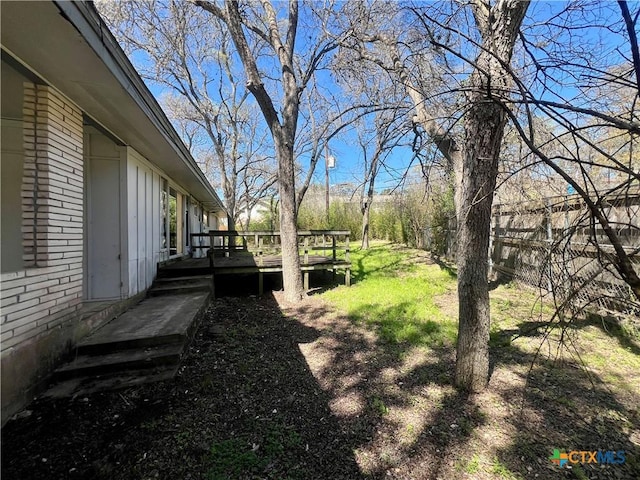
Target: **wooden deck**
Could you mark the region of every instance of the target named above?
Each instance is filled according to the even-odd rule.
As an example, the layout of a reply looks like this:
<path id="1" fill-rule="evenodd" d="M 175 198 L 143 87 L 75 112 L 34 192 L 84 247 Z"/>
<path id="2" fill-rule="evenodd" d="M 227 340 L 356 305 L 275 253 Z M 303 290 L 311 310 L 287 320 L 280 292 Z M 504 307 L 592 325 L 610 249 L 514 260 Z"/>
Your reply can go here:
<path id="1" fill-rule="evenodd" d="M 218 275 L 258 274 L 258 292 L 262 296 L 264 288 L 264 274 L 282 272 L 282 260 L 280 255 L 265 255 L 255 256 L 248 252 L 239 252 L 226 257 L 200 258 L 188 258 L 161 267 L 160 275 L 170 277 L 187 277 L 195 275 L 213 274 L 214 284 Z M 335 260 L 331 257 L 315 255 L 300 256 L 305 291 L 309 289 L 309 272 L 322 270 L 335 272 L 340 270 L 345 272 L 345 285 L 350 286 L 351 281 L 350 276 L 351 263 L 339 259 Z"/>
<path id="2" fill-rule="evenodd" d="M 172 276 L 188 276 L 190 272 L 201 274 L 209 273 L 213 275 L 215 287 L 215 277 L 219 275 L 236 275 L 257 273 L 258 277 L 258 290 L 262 295 L 264 285 L 263 278 L 264 274 L 282 272 L 282 259 L 280 253 L 280 233 L 276 231 L 266 231 L 254 232 L 214 230 L 205 233 L 191 234 L 193 248 L 207 249 L 207 258 L 189 259 L 163 266 L 163 273 Z M 305 290 L 309 289 L 309 272 L 322 270 L 335 272 L 342 269 L 345 273 L 345 285 L 350 286 L 351 263 L 349 256 L 349 231 L 326 230 L 298 231 L 300 254 L 300 261 Z M 337 251 L 344 251 L 344 259 L 338 258 Z M 316 255 L 318 251 L 325 255 Z"/>
<path id="3" fill-rule="evenodd" d="M 249 254 L 238 254 L 227 257 L 213 258 L 213 276 L 227 274 L 233 274 L 258 273 L 258 286 L 259 294 L 262 295 L 263 291 L 263 275 L 266 273 L 278 273 L 282 272 L 282 259 L 280 255 L 266 255 L 256 256 Z M 350 286 L 350 273 L 351 263 L 339 260 L 335 260 L 331 257 L 320 256 L 316 255 L 308 255 L 306 259 L 301 255 L 300 259 L 305 291 L 309 289 L 309 272 L 318 270 L 333 271 L 340 269 L 345 270 L 345 285 Z"/>

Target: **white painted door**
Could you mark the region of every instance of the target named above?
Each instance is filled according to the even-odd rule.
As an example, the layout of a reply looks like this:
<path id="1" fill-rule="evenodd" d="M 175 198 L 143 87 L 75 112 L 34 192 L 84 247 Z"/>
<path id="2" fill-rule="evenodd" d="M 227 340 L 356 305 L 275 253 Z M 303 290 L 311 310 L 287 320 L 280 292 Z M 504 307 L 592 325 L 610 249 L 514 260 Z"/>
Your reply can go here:
<path id="1" fill-rule="evenodd" d="M 121 298 L 121 247 L 120 224 L 120 160 L 91 158 L 89 162 L 88 187 L 88 236 L 87 240 L 88 298 L 92 300 Z"/>

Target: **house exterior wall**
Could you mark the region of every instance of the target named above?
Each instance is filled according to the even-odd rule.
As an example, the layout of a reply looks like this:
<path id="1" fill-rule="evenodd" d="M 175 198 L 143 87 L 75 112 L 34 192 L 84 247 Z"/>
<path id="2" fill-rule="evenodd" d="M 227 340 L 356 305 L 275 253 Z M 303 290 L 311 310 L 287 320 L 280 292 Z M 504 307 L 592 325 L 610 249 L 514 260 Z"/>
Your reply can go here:
<path id="1" fill-rule="evenodd" d="M 204 223 L 204 214 L 202 206 L 192 203 L 189 210 L 190 232 L 193 233 L 200 233 L 208 230 L 207 226 Z M 196 237 L 190 244 L 191 253 L 194 258 L 201 258 L 206 256 L 207 248 L 198 248 L 209 243 L 201 237 Z"/>
<path id="2" fill-rule="evenodd" d="M 2 183 L 0 188 L 2 209 L 0 230 L 2 238 L 1 261 L 2 272 L 22 270 L 24 268 L 22 256 L 22 216 L 14 213 L 13 207 L 22 203 L 21 191 L 24 153 L 23 128 L 21 109 L 19 116 L 11 118 L 4 117 L 5 111 L 3 104 L 2 132 L 1 137 L 2 153 Z M 2 90 L 6 88 L 3 83 Z"/>
<path id="3" fill-rule="evenodd" d="M 127 147 L 126 164 L 126 201 L 127 207 L 126 216 L 127 242 L 126 257 L 127 273 L 124 277 L 127 283 L 125 289 L 130 297 L 150 287 L 157 273 L 157 264 L 169 260 L 169 249 L 161 247 L 162 231 L 161 193 L 164 185 L 163 180 L 167 180 L 167 186 L 177 192 L 177 216 L 180 220 L 178 224 L 178 241 L 182 247 L 182 255 L 188 254 L 185 223 L 185 213 L 188 209 L 189 233 L 203 232 L 207 229 L 202 223 L 200 213 L 203 207 L 192 199 L 187 202 L 188 194 L 182 189 L 165 173 L 131 147 Z M 206 255 L 206 250 L 190 248 L 191 252 L 195 257 Z"/>
<path id="4" fill-rule="evenodd" d="M 85 177 L 96 161 L 116 162 L 120 165 L 119 188 L 113 188 L 113 208 L 120 210 L 122 287 L 120 298 L 130 298 L 150 287 L 156 275 L 158 263 L 169 259 L 169 249 L 162 247 L 162 194 L 163 184 L 179 193 L 179 210 L 183 219 L 188 195 L 164 172 L 160 170 L 131 147 L 118 146 L 100 133 L 86 134 L 81 109 L 53 88 L 24 82 L 23 119 L 10 121 L 10 129 L 2 129 L 15 140 L 2 143 L 2 151 L 21 157 L 12 181 L 19 184 L 20 204 L 11 206 L 13 215 L 22 219 L 17 255 L 22 258 L 10 272 L 3 268 L 0 281 L 2 404 L 2 423 L 40 390 L 48 375 L 74 343 L 96 327 L 80 321 L 79 311 L 85 298 L 91 300 L 88 292 L 91 270 L 86 257 L 91 248 L 89 230 L 91 193 Z M 190 233 L 207 230 L 202 221 L 202 205 L 190 200 L 188 216 Z M 216 225 L 216 217 L 209 214 L 209 222 Z M 15 146 L 22 136 L 22 150 Z M 181 235 L 185 255 L 185 237 Z M 201 250 L 192 249 L 197 256 Z"/>
<path id="5" fill-rule="evenodd" d="M 24 86 L 23 129 L 24 157 L 21 193 L 22 206 L 14 206 L 16 215 L 22 215 L 22 254 L 24 267 L 15 271 L 3 272 L 0 279 L 1 299 L 1 333 L 2 412 L 3 418 L 29 397 L 29 387 L 38 382 L 58 360 L 76 334 L 70 320 L 76 318 L 82 299 L 83 263 L 83 202 L 82 115 L 79 108 L 52 88 L 27 82 Z"/>
<path id="6" fill-rule="evenodd" d="M 141 155 L 129 146 L 127 152 L 126 174 L 127 208 L 127 262 L 128 268 L 127 277 L 127 291 L 130 296 L 142 291 L 150 286 L 155 276 L 157 265 L 161 258 L 160 253 L 160 175 Z"/>
<path id="7" fill-rule="evenodd" d="M 46 15 L 31 14 L 32 7 L 15 2 L 2 10 L 11 28 L 3 29 L 1 78 L 2 82 L 2 139 L 0 143 L 2 170 L 2 259 L 0 273 L 0 348 L 2 424 L 46 385 L 47 377 L 74 344 L 109 318 L 98 315 L 88 319 L 81 310 L 83 301 L 110 299 L 137 299 L 153 283 L 158 263 L 169 259 L 168 230 L 163 244 L 162 191 L 175 190 L 181 206 L 191 192 L 216 209 L 221 205 L 183 145 L 177 145 L 178 137 L 156 104 L 118 51 L 104 42 L 108 32 L 103 24 L 96 30 L 63 14 L 65 6 L 82 16 L 87 3 L 41 2 L 35 7 Z M 119 210 L 120 250 L 103 256 L 104 264 L 87 262 L 92 250 L 106 252 L 110 246 L 103 233 L 118 220 L 116 215 L 92 232 L 90 223 L 114 209 Z M 91 291 L 88 282 L 104 265 L 115 252 L 120 264 L 120 290 L 103 288 L 104 278 L 96 278 Z M 193 233 L 201 205 L 194 201 L 189 225 Z M 91 201 L 104 204 L 91 218 Z M 135 145 L 152 158 L 146 159 L 125 142 Z M 94 140 L 87 140 L 86 133 L 91 130 L 96 134 Z M 107 50 L 93 50 L 91 45 L 106 46 Z M 102 148 L 115 146 L 114 156 Z M 216 218 L 210 214 L 209 221 L 216 226 Z"/>

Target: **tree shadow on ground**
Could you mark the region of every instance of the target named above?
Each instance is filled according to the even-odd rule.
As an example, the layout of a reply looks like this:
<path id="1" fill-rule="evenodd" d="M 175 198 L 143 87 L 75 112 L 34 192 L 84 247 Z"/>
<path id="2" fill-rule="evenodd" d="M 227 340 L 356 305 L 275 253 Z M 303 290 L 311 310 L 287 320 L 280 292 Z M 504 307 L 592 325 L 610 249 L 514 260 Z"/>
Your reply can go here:
<path id="1" fill-rule="evenodd" d="M 415 270 L 415 264 L 401 257 L 394 259 L 390 259 L 385 263 L 372 267 L 366 264 L 367 259 L 378 257 L 380 251 L 387 251 L 388 245 L 375 245 L 361 252 L 358 256 L 352 269 L 352 283 L 358 283 L 368 278 L 379 275 L 384 272 L 395 272 L 392 274 L 400 274 Z"/>
<path id="2" fill-rule="evenodd" d="M 347 440 L 329 406 L 329 399 L 310 371 L 298 345 L 315 341 L 320 333 L 315 328 L 284 318 L 273 298 L 220 298 L 211 306 L 197 332 L 188 355 L 175 380 L 111 393 L 97 394 L 84 399 L 42 400 L 30 406 L 31 417 L 9 423 L 2 433 L 2 478 L 96 478 L 100 479 L 173 478 L 247 479 L 251 478 L 296 479 L 319 478 L 354 479 L 362 478 Z"/>
<path id="3" fill-rule="evenodd" d="M 340 420 L 341 427 L 351 433 L 350 442 L 362 471 L 373 478 L 455 478 L 478 472 L 501 478 L 531 477 L 546 478 L 571 477 L 571 471 L 559 469 L 548 460 L 555 448 L 586 450 L 626 450 L 627 464 L 598 467 L 591 465 L 574 465 L 572 471 L 580 478 L 640 478 L 638 412 L 633 405 L 640 392 L 632 387 L 627 398 L 622 401 L 599 376 L 570 361 L 555 361 L 521 346 L 518 342 L 538 341 L 535 328 L 521 329 L 528 334 L 515 342 L 497 343 L 492 346 L 493 373 L 488 390 L 482 394 L 470 395 L 452 388 L 454 349 L 452 343 L 434 344 L 425 349 L 417 349 L 414 342 L 387 342 L 378 330 L 362 328 L 345 317 L 327 321 L 324 315 L 315 315 L 314 323 L 321 333 L 320 340 L 302 350 L 314 374 L 329 396 L 332 411 Z M 293 308 L 285 312 L 307 324 L 306 313 Z M 399 313 L 395 306 L 390 312 L 378 312 L 391 318 Z M 484 452 L 485 458 L 476 458 L 477 452 Z"/>
<path id="4" fill-rule="evenodd" d="M 270 295 L 263 298 L 221 298 L 213 304 L 199 328 L 179 376 L 173 381 L 72 400 L 35 402 L 30 417 L 11 423 L 2 431 L 2 474 L 8 478 L 93 478 L 104 479 L 168 478 L 412 479 L 461 478 L 593 478 L 640 478 L 638 462 L 638 409 L 618 399 L 603 380 L 569 362 L 539 358 L 519 344 L 536 338 L 528 337 L 492 347 L 494 370 L 487 392 L 471 395 L 452 388 L 455 353 L 452 342 L 419 344 L 386 340 L 375 329 L 358 324 L 312 298 L 300 305 L 280 307 Z M 560 470 L 548 460 L 554 448 L 587 450 L 602 449 L 626 450 L 628 463 L 597 469 L 590 465 L 570 470 Z M 379 310 L 390 318 L 402 312 Z"/>
<path id="5" fill-rule="evenodd" d="M 534 337 L 540 335 L 545 329 L 565 329 L 570 332 L 577 333 L 591 326 L 595 327 L 604 334 L 609 337 L 616 340 L 620 347 L 629 350 L 635 355 L 640 355 L 640 346 L 636 338 L 624 329 L 615 318 L 608 318 L 593 314 L 587 314 L 585 319 L 584 317 L 573 318 L 569 321 L 563 322 L 556 320 L 558 319 L 543 321 L 530 321 L 520 322 L 515 329 L 502 329 L 494 333 L 503 337 Z"/>
<path id="6" fill-rule="evenodd" d="M 469 394 L 452 389 L 453 348 L 445 345 L 433 347 L 433 354 L 428 356 L 420 355 L 410 344 L 384 341 L 375 333 L 361 329 L 343 318 L 330 324 L 322 323 L 322 336 L 314 345 L 302 349 L 312 370 L 331 399 L 332 412 L 339 418 L 343 429 L 350 432 L 351 448 L 358 452 L 360 468 L 372 478 L 439 478 L 453 459 L 449 451 L 464 443 L 486 419 L 476 403 L 469 401 Z M 292 309 L 286 313 L 307 322 L 305 309 Z M 394 312 L 386 312 L 390 318 Z"/>
<path id="7" fill-rule="evenodd" d="M 457 278 L 457 269 L 454 262 L 448 260 L 443 257 L 433 254 L 431 258 L 433 259 L 434 263 L 438 265 L 441 269 L 447 272 L 452 278 Z"/>
<path id="8" fill-rule="evenodd" d="M 637 339 L 640 338 L 640 332 L 635 336 L 629 331 L 624 328 L 619 319 L 612 316 L 604 316 L 587 313 L 585 319 L 572 322 L 572 328 L 583 328 L 592 325 L 599 329 L 608 336 L 615 339 L 621 347 L 627 349 L 636 355 L 640 355 L 640 344 Z M 640 329 L 640 322 L 636 318 L 636 324 Z"/>
<path id="9" fill-rule="evenodd" d="M 505 402 L 518 407 L 510 421 L 515 431 L 509 443 L 496 450 L 497 458 L 511 470 L 525 476 L 536 472 L 543 478 L 640 478 L 638 417 L 637 402 L 640 393 L 638 389 L 614 393 L 606 382 L 592 370 L 585 368 L 575 358 L 559 356 L 555 347 L 542 354 L 523 350 L 515 344 L 493 348 L 492 354 L 496 361 L 496 370 L 503 374 L 490 384 Z M 566 451 L 624 450 L 627 455 L 627 464 L 603 466 L 595 464 L 572 465 L 573 472 L 559 469 L 548 460 L 555 448 Z M 506 373 L 520 377 L 524 382 L 524 386 L 514 386 L 500 380 Z M 619 401 L 622 393 L 624 402 Z"/>

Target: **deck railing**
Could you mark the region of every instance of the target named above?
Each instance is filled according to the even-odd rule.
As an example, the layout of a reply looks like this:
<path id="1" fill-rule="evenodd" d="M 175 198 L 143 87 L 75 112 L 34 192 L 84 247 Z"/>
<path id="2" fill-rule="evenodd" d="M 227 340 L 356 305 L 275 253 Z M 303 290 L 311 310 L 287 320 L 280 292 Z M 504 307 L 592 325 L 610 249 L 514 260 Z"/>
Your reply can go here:
<path id="1" fill-rule="evenodd" d="M 206 248 L 212 256 L 220 255 L 229 256 L 233 253 L 248 252 L 256 256 L 269 254 L 273 255 L 281 253 L 280 231 L 261 231 L 211 230 L 208 232 L 191 234 L 192 240 L 196 238 L 209 238 L 208 245 L 197 245 L 195 241 L 191 241 L 193 248 Z M 338 251 L 344 251 L 344 262 L 350 262 L 350 230 L 302 230 L 298 232 L 298 242 L 303 258 L 304 263 L 307 263 L 310 252 L 316 251 L 331 252 L 331 258 L 336 262 L 338 255 Z"/>
<path id="2" fill-rule="evenodd" d="M 193 248 L 206 248 L 211 268 L 214 273 L 216 266 L 215 257 L 227 257 L 241 255 L 250 255 L 257 258 L 250 270 L 257 269 L 259 282 L 259 293 L 262 294 L 263 286 L 263 273 L 273 271 L 282 271 L 281 266 L 270 265 L 270 259 L 281 254 L 281 234 L 277 231 L 246 231 L 210 230 L 209 232 L 191 234 Z M 335 276 L 336 269 L 344 269 L 345 275 L 345 283 L 348 287 L 351 283 L 350 272 L 351 267 L 350 258 L 349 231 L 343 230 L 303 230 L 297 232 L 299 249 L 302 259 L 301 265 L 305 290 L 309 290 L 309 275 L 311 270 L 332 270 Z M 208 238 L 208 245 L 196 245 L 195 238 Z M 232 271 L 240 272 L 246 270 L 246 265 L 239 267 L 230 267 Z M 227 270 L 221 260 L 217 268 L 221 270 Z M 318 255 L 311 255 L 311 252 L 321 252 L 320 258 L 325 260 L 318 261 Z M 343 250 L 345 258 L 340 258 Z"/>

